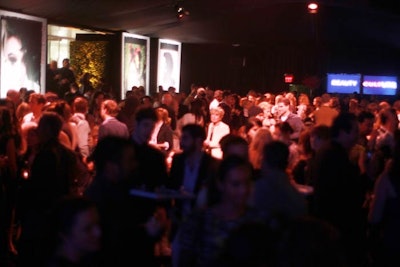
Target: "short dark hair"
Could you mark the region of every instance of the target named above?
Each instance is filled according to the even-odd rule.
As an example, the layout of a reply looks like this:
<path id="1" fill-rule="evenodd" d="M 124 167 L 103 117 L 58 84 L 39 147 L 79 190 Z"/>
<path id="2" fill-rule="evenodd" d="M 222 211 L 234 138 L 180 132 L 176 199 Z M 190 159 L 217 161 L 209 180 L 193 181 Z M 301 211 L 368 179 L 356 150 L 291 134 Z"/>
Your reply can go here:
<path id="1" fill-rule="evenodd" d="M 275 126 L 277 128 L 283 133 L 292 134 L 294 133 L 294 131 L 291 125 L 286 121 L 282 122 L 278 122 Z"/>
<path id="2" fill-rule="evenodd" d="M 157 121 L 157 115 L 155 109 L 151 107 L 142 107 L 137 110 L 135 114 L 135 121 L 139 123 L 140 122 L 143 120 L 148 119 L 150 119 L 155 122 Z"/>
<path id="3" fill-rule="evenodd" d="M 184 126 L 183 126 L 181 131 L 189 133 L 190 136 L 195 139 L 198 138 L 202 139 L 200 140 L 205 140 L 206 138 L 205 128 L 197 124 L 188 124 Z"/>
<path id="4" fill-rule="evenodd" d="M 247 140 L 240 136 L 231 133 L 224 136 L 220 139 L 219 143 L 223 152 L 226 151 L 229 146 L 232 145 L 242 144 L 243 145 L 248 146 L 248 144 Z"/>
<path id="5" fill-rule="evenodd" d="M 287 166 L 288 166 L 289 154 L 289 149 L 287 145 L 281 141 L 276 141 L 276 140 L 268 143 L 264 146 L 263 153 L 263 162 L 267 164 L 270 167 L 274 169 L 282 170 L 286 170 Z"/>
<path id="6" fill-rule="evenodd" d="M 124 138 L 116 136 L 106 136 L 100 140 L 96 145 L 93 151 L 88 160 L 94 162 L 97 171 L 101 172 L 105 166 L 107 162 L 112 162 L 117 163 L 121 162 L 122 157 L 125 150 L 126 149 L 130 148 L 134 149 L 133 144 L 129 139 Z"/>
<path id="7" fill-rule="evenodd" d="M 375 115 L 372 112 L 368 111 L 362 111 L 358 114 L 357 118 L 359 123 L 361 123 L 365 121 L 366 119 L 370 119 L 374 120 L 375 119 Z"/>
<path id="8" fill-rule="evenodd" d="M 355 114 L 354 113 L 346 112 L 341 112 L 334 120 L 331 127 L 331 136 L 334 138 L 338 137 L 341 131 L 346 131 L 344 132 L 349 133 L 352 129 L 354 125 L 354 122 L 357 122 L 357 118 Z"/>

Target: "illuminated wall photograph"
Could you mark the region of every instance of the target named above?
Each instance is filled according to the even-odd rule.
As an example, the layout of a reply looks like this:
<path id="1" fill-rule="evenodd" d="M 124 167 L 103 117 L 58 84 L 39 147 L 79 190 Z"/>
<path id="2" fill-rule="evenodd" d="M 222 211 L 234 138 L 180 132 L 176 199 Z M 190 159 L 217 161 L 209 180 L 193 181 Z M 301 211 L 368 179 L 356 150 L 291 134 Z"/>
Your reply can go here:
<path id="1" fill-rule="evenodd" d="M 149 44 L 150 38 L 148 37 L 126 33 L 123 33 L 122 38 L 123 38 L 122 45 L 122 96 L 124 99 L 126 91 L 131 90 L 133 86 L 144 86 L 147 94 L 149 91 L 149 74 Z"/>
<path id="2" fill-rule="evenodd" d="M 179 92 L 180 80 L 181 55 L 181 43 L 174 41 L 161 39 L 159 40 L 158 59 L 158 67 L 157 82 L 158 86 L 162 86 L 164 90 L 168 90 L 168 88 L 172 86 L 176 89 L 176 92 Z"/>
<path id="3" fill-rule="evenodd" d="M 29 16 L 17 13 L 4 11 L 0 10 L 1 26 L 0 30 L 1 38 L 1 61 L 0 65 L 1 79 L 0 89 L 2 99 L 6 96 L 7 91 L 11 89 L 18 90 L 24 88 L 38 92 L 44 93 L 46 58 L 46 40 L 47 30 L 46 19 Z"/>

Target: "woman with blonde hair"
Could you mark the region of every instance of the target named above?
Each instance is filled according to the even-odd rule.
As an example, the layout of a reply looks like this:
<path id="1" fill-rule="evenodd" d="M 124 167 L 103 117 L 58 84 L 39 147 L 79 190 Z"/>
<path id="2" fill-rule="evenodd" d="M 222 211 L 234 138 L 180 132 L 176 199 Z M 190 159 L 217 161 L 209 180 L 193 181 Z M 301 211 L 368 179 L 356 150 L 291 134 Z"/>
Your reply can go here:
<path id="1" fill-rule="evenodd" d="M 210 122 L 207 129 L 207 137 L 204 143 L 204 145 L 208 151 L 210 151 L 212 156 L 218 159 L 222 159 L 223 154 L 220 146 L 220 142 L 221 138 L 230 133 L 230 128 L 227 124 L 222 121 L 224 115 L 224 111 L 221 107 L 217 107 L 210 110 Z"/>

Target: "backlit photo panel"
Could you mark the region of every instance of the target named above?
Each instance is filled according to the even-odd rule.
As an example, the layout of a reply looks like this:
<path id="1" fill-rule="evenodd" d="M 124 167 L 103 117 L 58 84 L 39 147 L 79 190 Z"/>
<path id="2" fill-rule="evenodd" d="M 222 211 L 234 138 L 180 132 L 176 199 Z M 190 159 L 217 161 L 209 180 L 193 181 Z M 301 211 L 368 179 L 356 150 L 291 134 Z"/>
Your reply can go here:
<path id="1" fill-rule="evenodd" d="M 45 68 L 46 56 L 45 52 L 46 32 L 46 20 L 17 13 L 2 11 L 0 9 L 1 25 L 1 49 L 0 62 L 1 81 L 0 86 L 2 99 L 6 96 L 7 91 L 11 89 L 18 90 L 24 88 L 38 92 L 44 93 Z"/>
<path id="2" fill-rule="evenodd" d="M 123 67 L 122 76 L 122 86 L 123 84 L 122 97 L 124 98 L 127 91 L 131 90 L 133 86 L 139 87 L 140 86 L 144 86 L 147 94 L 149 92 L 148 83 L 149 51 L 149 38 L 144 36 L 129 34 L 124 32 L 123 37 L 123 50 L 122 55 L 123 59 L 122 61 Z"/>
<path id="3" fill-rule="evenodd" d="M 164 90 L 168 90 L 169 87 L 174 87 L 176 92 L 179 92 L 180 78 L 181 51 L 181 43 L 173 41 L 165 40 L 161 39 L 159 42 L 158 61 L 158 86 L 162 86 Z"/>

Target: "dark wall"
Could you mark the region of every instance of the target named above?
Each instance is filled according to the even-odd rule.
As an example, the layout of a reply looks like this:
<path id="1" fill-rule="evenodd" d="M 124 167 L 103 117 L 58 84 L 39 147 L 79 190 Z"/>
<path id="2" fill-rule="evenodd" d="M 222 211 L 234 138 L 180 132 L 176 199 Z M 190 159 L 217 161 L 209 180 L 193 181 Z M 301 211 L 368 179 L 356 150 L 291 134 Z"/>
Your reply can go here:
<path id="1" fill-rule="evenodd" d="M 304 78 L 321 73 L 324 60 L 314 48 L 305 46 L 293 46 L 247 47 L 239 47 L 216 45 L 205 45 L 183 44 L 182 55 L 181 84 L 181 88 L 188 90 L 191 83 L 217 88 L 228 89 L 241 94 L 246 94 L 249 90 L 277 92 L 284 90 L 288 90 L 288 85 L 284 83 L 284 73 L 292 73 L 295 78 L 295 82 L 301 82 Z"/>
<path id="2" fill-rule="evenodd" d="M 280 92 L 289 88 L 284 82 L 284 73 L 294 74 L 294 84 L 303 84 L 303 81 L 310 77 L 318 77 L 320 86 L 314 89 L 316 93 L 323 93 L 326 88 L 326 73 L 330 72 L 343 73 L 357 73 L 373 75 L 400 75 L 400 53 L 397 48 L 380 42 L 363 40 L 359 42 L 352 42 L 309 44 L 296 43 L 281 45 L 273 45 L 262 47 L 235 47 L 226 45 L 182 44 L 181 89 L 188 92 L 192 83 L 213 88 L 229 89 L 240 94 L 245 94 L 251 89 L 261 92 L 269 91 L 275 93 Z"/>

